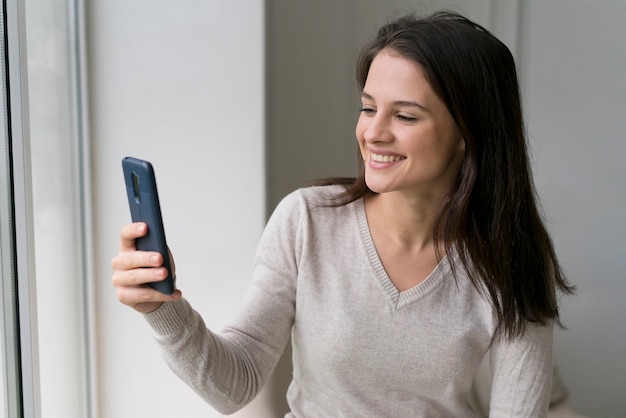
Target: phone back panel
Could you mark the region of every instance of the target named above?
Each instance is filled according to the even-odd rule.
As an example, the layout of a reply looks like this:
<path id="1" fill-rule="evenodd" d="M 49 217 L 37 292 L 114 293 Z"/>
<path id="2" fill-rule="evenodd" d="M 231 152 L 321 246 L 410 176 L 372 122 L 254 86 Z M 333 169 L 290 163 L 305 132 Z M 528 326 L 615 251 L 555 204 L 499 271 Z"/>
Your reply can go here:
<path id="1" fill-rule="evenodd" d="M 170 260 L 166 240 L 153 167 L 150 162 L 130 157 L 125 157 L 122 162 L 128 200 L 131 214 L 132 222 L 145 222 L 148 227 L 148 234 L 136 240 L 136 249 L 143 251 L 155 251 L 160 253 L 163 257 L 164 262 L 163 266 L 167 268 L 168 277 L 162 281 L 151 283 L 150 286 L 163 293 L 170 294 L 174 291 L 174 282 L 171 276 Z"/>

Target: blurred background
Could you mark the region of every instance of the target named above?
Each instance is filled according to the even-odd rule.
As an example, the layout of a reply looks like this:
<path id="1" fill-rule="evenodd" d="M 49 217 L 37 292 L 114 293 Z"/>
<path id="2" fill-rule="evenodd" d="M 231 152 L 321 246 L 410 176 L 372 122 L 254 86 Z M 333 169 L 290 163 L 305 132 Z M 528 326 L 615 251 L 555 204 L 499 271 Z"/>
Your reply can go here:
<path id="1" fill-rule="evenodd" d="M 536 184 L 557 251 L 569 279 L 578 287 L 577 295 L 562 299 L 562 318 L 568 329 L 556 332 L 554 353 L 575 408 L 589 417 L 626 417 L 626 230 L 626 164 L 626 101 L 626 2 L 575 0 L 328 0 L 304 2 L 277 0 L 234 2 L 225 0 L 133 1 L 28 0 L 23 3 L 27 59 L 21 64 L 29 87 L 24 93 L 30 130 L 23 135 L 29 144 L 32 173 L 32 221 L 34 272 L 28 278 L 36 290 L 31 297 L 34 398 L 41 417 L 219 417 L 166 368 L 142 316 L 117 302 L 111 282 L 110 259 L 117 253 L 119 228 L 130 220 L 120 162 L 127 155 L 150 160 L 155 166 L 168 242 L 176 258 L 178 285 L 211 328 L 218 331 L 234 315 L 250 281 L 254 251 L 268 215 L 284 195 L 318 177 L 355 175 L 357 152 L 354 130 L 360 104 L 354 76 L 356 54 L 382 23 L 406 12 L 428 13 L 443 8 L 459 11 L 493 31 L 513 51 L 519 71 Z M 262 395 L 237 416 L 272 417 L 270 405 L 284 398 L 282 387 L 289 379 L 288 352 L 277 375 Z"/>

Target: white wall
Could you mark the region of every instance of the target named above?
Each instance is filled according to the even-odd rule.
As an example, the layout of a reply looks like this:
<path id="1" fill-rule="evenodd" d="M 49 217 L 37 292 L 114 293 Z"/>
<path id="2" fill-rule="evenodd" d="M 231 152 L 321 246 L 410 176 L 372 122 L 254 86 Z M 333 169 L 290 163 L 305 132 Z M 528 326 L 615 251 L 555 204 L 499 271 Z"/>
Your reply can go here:
<path id="1" fill-rule="evenodd" d="M 89 2 L 87 14 L 92 140 L 93 145 L 97 291 L 98 362 L 100 418 L 171 417 L 208 417 L 217 415 L 167 369 L 142 317 L 116 300 L 111 281 L 110 259 L 118 252 L 118 230 L 129 218 L 120 162 L 126 154 L 151 160 L 155 166 L 168 242 L 176 258 L 178 283 L 184 294 L 204 316 L 209 326 L 219 330 L 234 313 L 246 289 L 251 274 L 254 251 L 265 220 L 264 149 L 264 10 L 262 1 L 234 2 L 226 1 L 184 0 L 173 2 L 146 0 L 109 0 Z"/>
<path id="2" fill-rule="evenodd" d="M 626 135 L 626 25 L 626 3 L 622 1 L 591 2 L 583 0 L 524 1 L 522 20 L 521 67 L 538 190 L 542 198 L 558 254 L 571 281 L 578 286 L 578 294 L 563 301 L 563 317 L 569 330 L 556 333 L 555 350 L 564 376 L 573 393 L 572 402 L 589 417 L 625 417 L 626 413 L 626 293 L 626 184 Z"/>

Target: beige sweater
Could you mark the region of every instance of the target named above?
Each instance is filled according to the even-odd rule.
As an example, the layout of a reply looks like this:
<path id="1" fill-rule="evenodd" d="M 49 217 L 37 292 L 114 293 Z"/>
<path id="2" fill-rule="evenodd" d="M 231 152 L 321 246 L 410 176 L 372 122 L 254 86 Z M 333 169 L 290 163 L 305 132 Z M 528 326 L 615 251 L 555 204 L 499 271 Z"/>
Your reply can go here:
<path id="1" fill-rule="evenodd" d="M 336 186 L 301 189 L 286 197 L 273 214 L 262 236 L 256 259 L 253 281 L 239 315 L 219 335 L 208 331 L 200 317 L 185 300 L 166 304 L 146 317 L 162 350 L 165 359 L 174 372 L 217 410 L 227 414 L 236 411 L 254 398 L 272 371 L 290 337 L 293 345 L 293 379 L 287 394 L 291 417 L 468 417 L 476 415 L 470 403 L 472 380 L 478 366 L 490 347 L 493 382 L 490 407 L 490 417 L 541 417 L 547 414 L 551 378 L 552 328 L 531 326 L 522 338 L 507 342 L 499 338 L 495 317 L 490 304 L 472 285 L 458 264 L 458 281 L 453 278 L 449 263 L 458 263 L 457 257 L 444 258 L 427 279 L 413 289 L 399 293 L 387 276 L 378 256 L 370 234 L 362 200 L 335 209 L 318 204 L 339 190 Z"/>

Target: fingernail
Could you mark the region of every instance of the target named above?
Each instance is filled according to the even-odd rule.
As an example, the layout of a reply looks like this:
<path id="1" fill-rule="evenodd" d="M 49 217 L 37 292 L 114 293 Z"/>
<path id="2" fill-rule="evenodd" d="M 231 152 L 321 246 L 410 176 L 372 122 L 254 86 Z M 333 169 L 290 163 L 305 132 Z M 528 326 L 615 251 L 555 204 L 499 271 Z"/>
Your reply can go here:
<path id="1" fill-rule="evenodd" d="M 159 256 L 155 255 L 152 255 L 150 259 L 151 263 L 155 264 L 159 262 Z"/>

